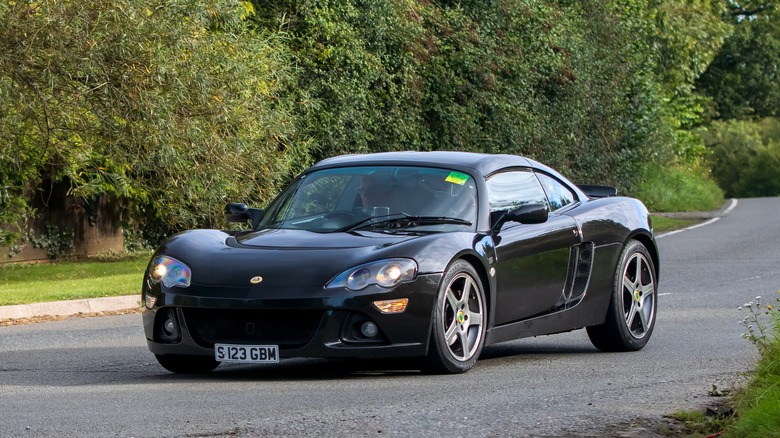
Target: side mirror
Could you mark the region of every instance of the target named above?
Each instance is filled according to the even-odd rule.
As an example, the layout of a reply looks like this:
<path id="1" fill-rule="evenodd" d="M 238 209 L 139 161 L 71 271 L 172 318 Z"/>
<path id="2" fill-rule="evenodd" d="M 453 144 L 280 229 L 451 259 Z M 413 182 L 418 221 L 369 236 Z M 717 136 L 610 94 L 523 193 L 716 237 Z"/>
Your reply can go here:
<path id="1" fill-rule="evenodd" d="M 243 222 L 250 220 L 252 224 L 252 228 L 256 228 L 260 221 L 263 217 L 264 211 L 260 209 L 250 208 L 244 203 L 231 203 L 226 205 L 224 210 L 226 215 L 226 220 L 229 222 Z"/>
<path id="2" fill-rule="evenodd" d="M 548 218 L 548 209 L 546 204 L 540 203 L 521 205 L 519 208 L 509 211 L 500 211 L 491 213 L 492 232 L 497 233 L 505 222 L 510 221 L 526 224 L 537 224 L 546 222 Z"/>

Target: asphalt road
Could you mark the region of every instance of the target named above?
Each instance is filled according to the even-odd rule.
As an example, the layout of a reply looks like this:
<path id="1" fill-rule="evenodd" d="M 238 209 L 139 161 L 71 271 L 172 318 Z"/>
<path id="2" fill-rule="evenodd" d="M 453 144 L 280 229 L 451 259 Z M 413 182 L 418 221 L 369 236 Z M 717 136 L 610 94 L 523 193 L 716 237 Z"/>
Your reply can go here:
<path id="1" fill-rule="evenodd" d="M 744 316 L 736 308 L 758 295 L 775 297 L 780 286 L 780 198 L 740 200 L 733 212 L 710 225 L 659 238 L 662 258 L 658 320 L 655 333 L 645 349 L 635 353 L 602 354 L 592 347 L 584 331 L 510 342 L 487 348 L 477 366 L 464 376 L 430 376 L 412 372 L 383 372 L 372 365 L 320 360 L 289 360 L 273 366 L 223 366 L 204 378 L 179 376 L 165 372 L 147 351 L 139 314 L 69 320 L 20 326 L 0 327 L 0 436 L 327 436 L 562 436 L 647 436 L 663 415 L 677 410 L 702 407 L 717 400 L 708 394 L 713 384 L 724 390 L 739 381 L 755 360 L 755 348 L 739 336 L 744 330 L 737 322 Z"/>

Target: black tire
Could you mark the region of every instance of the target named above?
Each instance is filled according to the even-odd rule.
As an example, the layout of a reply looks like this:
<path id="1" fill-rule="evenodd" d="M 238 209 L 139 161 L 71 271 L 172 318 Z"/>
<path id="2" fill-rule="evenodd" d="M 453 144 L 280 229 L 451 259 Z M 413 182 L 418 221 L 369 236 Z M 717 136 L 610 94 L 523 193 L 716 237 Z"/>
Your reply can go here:
<path id="1" fill-rule="evenodd" d="M 657 283 L 655 266 L 651 255 L 643 244 L 632 239 L 623 250 L 614 278 L 612 295 L 604 324 L 587 328 L 588 336 L 595 347 L 603 351 L 637 351 L 645 346 L 653 332 L 657 308 Z"/>
<path id="2" fill-rule="evenodd" d="M 452 374 L 463 373 L 472 368 L 480 356 L 484 344 L 487 316 L 487 309 L 483 285 L 478 274 L 472 265 L 463 260 L 457 260 L 449 267 L 441 281 L 432 317 L 431 341 L 428 354 L 424 362 L 423 370 L 427 372 Z"/>
<path id="3" fill-rule="evenodd" d="M 181 355 L 161 355 L 155 354 L 158 363 L 167 370 L 175 373 L 188 374 L 202 374 L 207 373 L 219 366 L 220 362 L 216 361 L 213 357 L 207 356 Z"/>

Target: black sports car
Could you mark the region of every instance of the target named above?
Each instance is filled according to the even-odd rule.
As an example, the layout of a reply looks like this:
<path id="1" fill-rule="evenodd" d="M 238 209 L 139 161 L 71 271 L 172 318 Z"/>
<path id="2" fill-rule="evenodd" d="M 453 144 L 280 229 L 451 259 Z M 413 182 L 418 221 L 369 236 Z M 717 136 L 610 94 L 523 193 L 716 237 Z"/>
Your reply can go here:
<path id="1" fill-rule="evenodd" d="M 484 346 L 513 339 L 585 328 L 593 344 L 602 351 L 641 350 L 652 334 L 656 312 L 659 257 L 647 209 L 639 200 L 618 196 L 612 187 L 575 185 L 551 168 L 524 157 L 454 152 L 399 152 L 341 156 L 321 161 L 301 174 L 264 211 L 236 203 L 225 206 L 228 221 L 252 223 L 248 231 L 191 230 L 171 236 L 153 255 L 142 288 L 144 326 L 149 348 L 163 367 L 174 372 L 208 372 L 223 362 L 265 363 L 291 357 L 360 358 L 421 357 L 421 368 L 434 372 L 461 373 L 473 367 Z"/>

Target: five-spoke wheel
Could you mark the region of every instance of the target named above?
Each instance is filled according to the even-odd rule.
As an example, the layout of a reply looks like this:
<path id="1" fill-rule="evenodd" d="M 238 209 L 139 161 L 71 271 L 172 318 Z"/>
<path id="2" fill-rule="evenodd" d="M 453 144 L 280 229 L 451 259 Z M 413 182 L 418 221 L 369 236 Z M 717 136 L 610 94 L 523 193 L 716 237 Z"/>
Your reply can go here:
<path id="1" fill-rule="evenodd" d="M 475 269 L 468 263 L 459 259 L 449 267 L 442 280 L 433 316 L 432 341 L 427 359 L 428 369 L 435 372 L 462 373 L 471 368 L 478 358 L 483 346 L 486 326 L 486 310 L 483 286 Z"/>
<path id="2" fill-rule="evenodd" d="M 612 296 L 605 323 L 601 325 L 588 327 L 587 332 L 594 346 L 605 351 L 629 351 L 641 349 L 647 342 L 653 330 L 657 306 L 656 273 L 652 257 L 642 243 L 632 240 L 626 246 L 622 254 L 615 277 Z"/>

